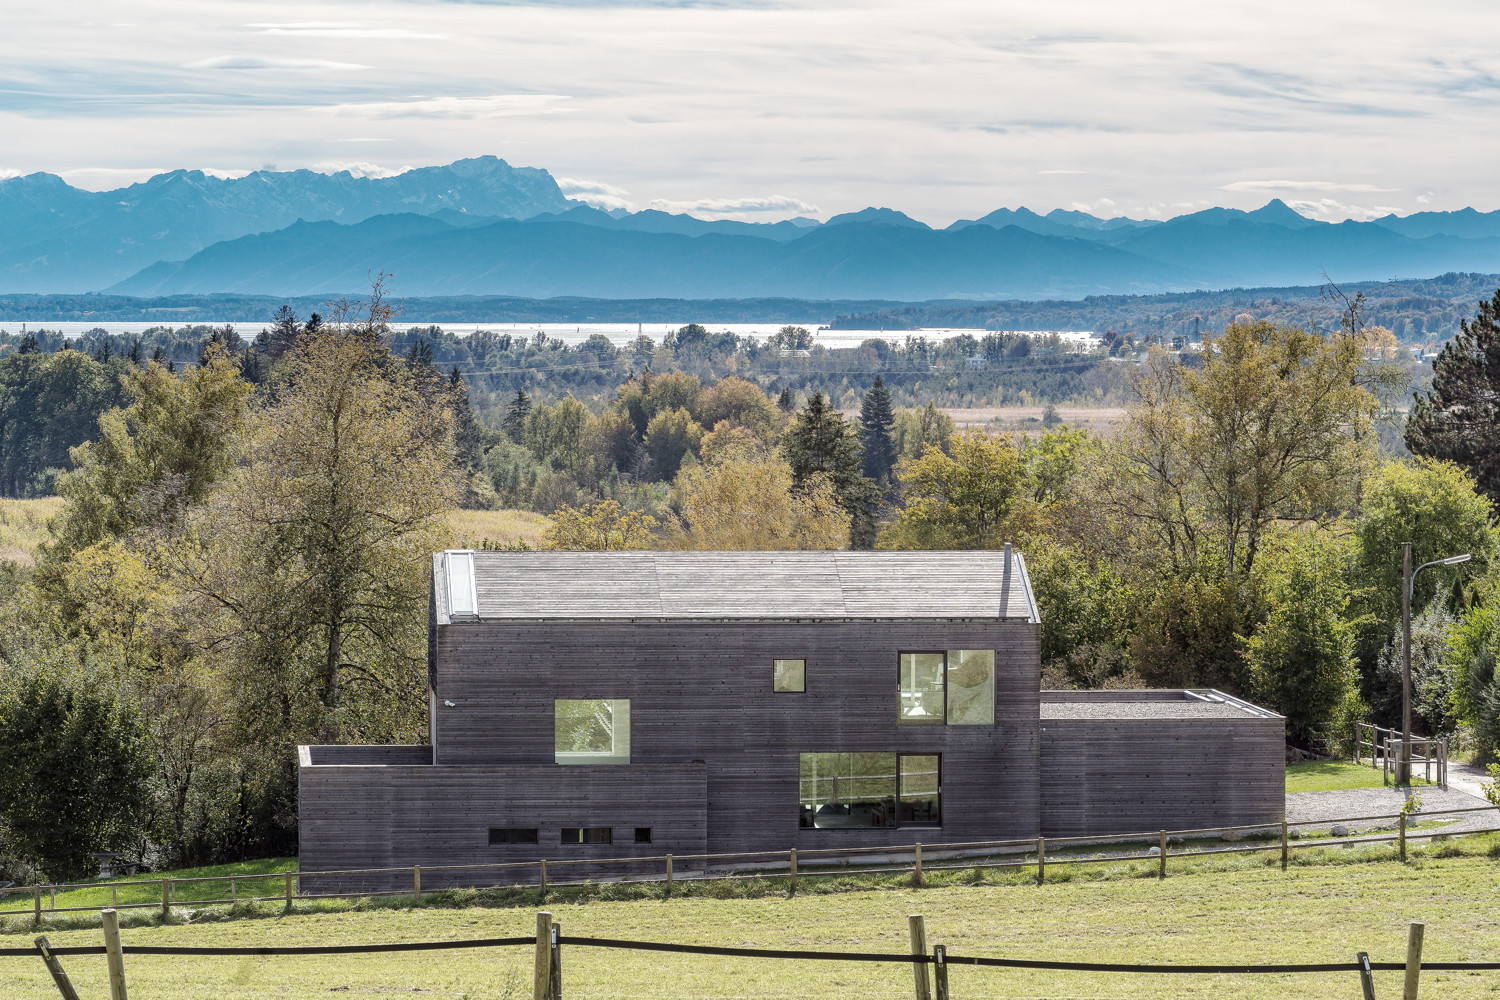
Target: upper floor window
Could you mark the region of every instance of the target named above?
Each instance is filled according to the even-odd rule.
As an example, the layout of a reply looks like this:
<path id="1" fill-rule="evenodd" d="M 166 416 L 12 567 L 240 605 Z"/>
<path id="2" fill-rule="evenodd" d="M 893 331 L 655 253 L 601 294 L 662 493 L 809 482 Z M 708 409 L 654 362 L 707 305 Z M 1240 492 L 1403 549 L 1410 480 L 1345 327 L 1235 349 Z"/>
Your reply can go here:
<path id="1" fill-rule="evenodd" d="M 629 701 L 625 699 L 609 700 L 555 700 L 555 755 L 557 764 L 628 764 L 630 756 L 630 730 Z"/>
<path id="2" fill-rule="evenodd" d="M 773 693 L 805 693 L 806 671 L 806 659 L 773 659 Z"/>
<path id="3" fill-rule="evenodd" d="M 950 650 L 939 652 L 903 652 L 898 657 L 898 722 L 910 724 L 990 725 L 994 723 L 994 650 Z"/>

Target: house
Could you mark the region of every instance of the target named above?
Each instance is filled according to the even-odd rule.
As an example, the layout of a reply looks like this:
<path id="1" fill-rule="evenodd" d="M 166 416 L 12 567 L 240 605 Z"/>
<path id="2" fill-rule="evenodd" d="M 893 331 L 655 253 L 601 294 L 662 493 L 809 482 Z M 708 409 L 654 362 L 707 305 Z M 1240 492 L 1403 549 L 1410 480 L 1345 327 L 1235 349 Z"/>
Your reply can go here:
<path id="1" fill-rule="evenodd" d="M 1008 547 L 1001 552 L 445 552 L 434 556 L 429 624 L 430 743 L 418 747 L 300 747 L 300 865 L 303 871 L 854 847 L 1028 838 L 1281 821 L 1283 810 L 1284 720 L 1218 692 L 1042 692 L 1039 685 L 1040 621 L 1023 557 Z"/>

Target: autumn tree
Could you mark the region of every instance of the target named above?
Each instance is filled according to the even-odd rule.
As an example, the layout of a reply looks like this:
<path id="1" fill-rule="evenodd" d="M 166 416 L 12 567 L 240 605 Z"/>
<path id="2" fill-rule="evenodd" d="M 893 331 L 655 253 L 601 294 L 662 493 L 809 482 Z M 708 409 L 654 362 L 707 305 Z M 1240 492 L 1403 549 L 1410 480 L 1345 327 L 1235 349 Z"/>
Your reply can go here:
<path id="1" fill-rule="evenodd" d="M 1405 429 L 1405 441 L 1412 454 L 1458 463 L 1474 477 L 1483 493 L 1493 501 L 1500 501 L 1500 289 L 1491 301 L 1481 303 L 1475 319 L 1462 321 L 1459 334 L 1449 341 L 1434 360 L 1430 391 L 1418 394 Z"/>
<path id="2" fill-rule="evenodd" d="M 810 474 L 801 485 L 796 484 L 788 463 L 778 454 L 731 450 L 723 460 L 682 470 L 673 486 L 671 498 L 680 515 L 683 527 L 671 540 L 676 547 L 703 550 L 761 550 L 836 549 L 846 547 L 849 536 L 849 515 L 840 507 L 832 481 L 819 474 Z"/>
<path id="3" fill-rule="evenodd" d="M 1001 537 L 1008 518 L 1025 492 L 1026 476 L 1020 454 L 1011 441 L 973 429 L 951 441 L 952 455 L 930 447 L 922 457 L 903 466 L 899 478 L 904 509 L 881 537 L 882 548 L 965 549 L 997 548 L 1008 539 Z"/>
<path id="4" fill-rule="evenodd" d="M 783 449 L 796 486 L 801 489 L 815 477 L 823 477 L 832 485 L 839 504 L 850 517 L 850 545 L 854 548 L 871 548 L 875 538 L 874 510 L 880 499 L 880 490 L 874 482 L 863 475 L 863 457 L 857 436 L 846 420 L 819 392 L 809 398 L 806 406 L 797 413 L 783 439 Z"/>
<path id="5" fill-rule="evenodd" d="M 546 548 L 560 550 L 608 551 L 649 548 L 654 539 L 654 532 L 658 525 L 656 518 L 642 512 L 626 510 L 616 500 L 607 500 L 576 508 L 565 506 L 554 513 L 544 535 Z"/>

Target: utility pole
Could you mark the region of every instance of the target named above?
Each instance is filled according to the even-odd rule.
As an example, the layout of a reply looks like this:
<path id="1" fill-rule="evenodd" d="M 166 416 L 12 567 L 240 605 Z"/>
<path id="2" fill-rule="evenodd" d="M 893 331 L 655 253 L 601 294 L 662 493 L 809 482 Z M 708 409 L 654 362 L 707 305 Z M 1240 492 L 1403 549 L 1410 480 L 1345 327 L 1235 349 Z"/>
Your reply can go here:
<path id="1" fill-rule="evenodd" d="M 1402 746 L 1396 773 L 1396 784 L 1409 784 L 1411 775 L 1411 698 L 1410 686 L 1411 640 L 1410 608 L 1412 592 L 1412 545 L 1409 541 L 1403 544 L 1402 632 L 1403 636 L 1402 659 Z"/>

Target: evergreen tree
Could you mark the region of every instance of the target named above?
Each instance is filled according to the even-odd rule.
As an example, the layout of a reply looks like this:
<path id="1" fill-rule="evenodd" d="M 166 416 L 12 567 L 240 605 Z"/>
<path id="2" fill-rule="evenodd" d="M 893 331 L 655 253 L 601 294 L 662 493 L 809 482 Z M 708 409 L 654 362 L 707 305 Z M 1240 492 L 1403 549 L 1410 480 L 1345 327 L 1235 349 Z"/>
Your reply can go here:
<path id="1" fill-rule="evenodd" d="M 483 443 L 484 433 L 475 417 L 464 378 L 455 365 L 450 374 L 448 389 L 455 417 L 454 440 L 455 450 L 461 462 L 472 472 L 480 471 L 484 453 Z"/>
<path id="2" fill-rule="evenodd" d="M 1500 502 L 1500 289 L 1490 302 L 1481 302 L 1476 319 L 1462 321 L 1460 333 L 1446 344 L 1433 363 L 1433 374 L 1430 391 L 1417 397 L 1405 431 L 1405 443 L 1413 454 L 1455 462 L 1473 475 L 1481 491 L 1492 500 Z"/>
<path id="3" fill-rule="evenodd" d="M 861 404 L 859 437 L 863 450 L 863 476 L 880 483 L 889 481 L 896 457 L 892 429 L 895 422 L 891 394 L 878 374 L 870 391 L 865 394 Z"/>
<path id="4" fill-rule="evenodd" d="M 526 420 L 531 408 L 531 400 L 523 388 L 518 388 L 515 396 L 512 401 L 502 422 L 502 428 L 514 443 L 520 444 L 524 436 Z"/>
<path id="5" fill-rule="evenodd" d="M 804 490 L 815 477 L 822 476 L 832 485 L 839 505 L 851 517 L 850 544 L 852 548 L 872 548 L 875 536 L 874 513 L 882 492 L 875 482 L 862 474 L 863 456 L 857 436 L 843 416 L 830 406 L 820 391 L 809 398 L 806 407 L 796 415 L 784 438 L 783 447 L 792 470 L 794 486 Z"/>
<path id="6" fill-rule="evenodd" d="M 777 398 L 777 407 L 784 413 L 791 413 L 795 407 L 794 399 L 789 388 L 784 388 Z"/>

